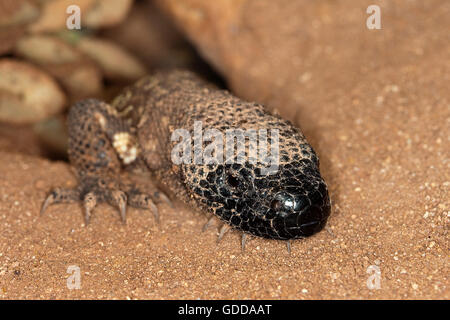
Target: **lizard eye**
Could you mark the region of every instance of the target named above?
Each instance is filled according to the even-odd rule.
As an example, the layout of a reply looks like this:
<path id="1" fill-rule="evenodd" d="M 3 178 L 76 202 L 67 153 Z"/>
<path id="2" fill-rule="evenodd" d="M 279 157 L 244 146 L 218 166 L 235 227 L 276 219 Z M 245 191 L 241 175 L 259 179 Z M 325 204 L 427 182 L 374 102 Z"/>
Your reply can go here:
<path id="1" fill-rule="evenodd" d="M 293 197 L 290 195 L 284 192 L 279 192 L 281 193 L 276 194 L 273 200 L 271 201 L 270 206 L 272 210 L 276 211 L 280 211 L 280 210 L 289 212 L 295 209 L 296 203 Z"/>

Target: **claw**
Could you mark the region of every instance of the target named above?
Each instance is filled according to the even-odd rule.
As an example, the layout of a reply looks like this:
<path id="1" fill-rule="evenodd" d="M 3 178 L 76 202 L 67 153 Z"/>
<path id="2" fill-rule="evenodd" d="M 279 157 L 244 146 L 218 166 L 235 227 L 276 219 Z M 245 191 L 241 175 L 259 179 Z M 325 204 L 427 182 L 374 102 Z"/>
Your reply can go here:
<path id="1" fill-rule="evenodd" d="M 152 200 L 149 199 L 149 205 L 152 212 L 156 221 L 159 224 L 160 223 L 159 212 L 157 207 Z"/>
<path id="2" fill-rule="evenodd" d="M 242 251 L 243 252 L 245 251 L 246 235 L 244 232 L 242 235 L 241 245 Z"/>
<path id="3" fill-rule="evenodd" d="M 86 227 L 89 224 L 91 215 L 91 212 L 96 205 L 97 204 L 97 200 L 95 195 L 91 191 L 84 196 L 84 197 L 83 201 L 85 213 L 84 215 L 85 223 Z"/>
<path id="4" fill-rule="evenodd" d="M 50 192 L 50 193 L 47 197 L 42 206 L 40 211 L 40 215 L 42 216 L 50 205 L 58 203 L 64 203 L 62 202 L 69 203 L 74 201 L 78 201 L 79 197 L 79 191 L 76 189 L 69 189 L 57 188 Z"/>
<path id="5" fill-rule="evenodd" d="M 204 225 L 202 228 L 202 232 L 205 232 L 210 225 L 211 223 L 214 219 L 214 215 L 211 215 L 208 219 L 208 220 Z"/>
<path id="6" fill-rule="evenodd" d="M 327 225 L 325 228 L 325 229 L 328 233 L 334 237 L 336 237 L 336 236 L 330 227 Z"/>
<path id="7" fill-rule="evenodd" d="M 288 253 L 291 254 L 291 244 L 290 240 L 288 240 L 286 241 L 287 249 Z"/>
<path id="8" fill-rule="evenodd" d="M 218 235 L 217 243 L 219 243 L 222 239 L 225 234 L 230 228 L 227 224 L 224 223 L 221 228 L 219 232 L 219 237 Z"/>
<path id="9" fill-rule="evenodd" d="M 56 197 L 55 195 L 55 191 L 52 191 L 48 196 L 44 202 L 41 208 L 40 213 L 41 217 L 43 215 L 48 207 L 49 206 L 54 203 Z"/>
<path id="10" fill-rule="evenodd" d="M 84 215 L 85 225 L 86 227 L 90 222 L 90 216 L 91 214 L 88 208 L 87 207 L 83 208 L 85 209 Z"/>
<path id="11" fill-rule="evenodd" d="M 156 205 L 152 200 L 149 195 L 140 193 L 138 194 L 131 194 L 128 200 L 128 204 L 134 207 L 142 209 L 150 209 L 152 212 L 157 223 L 159 224 L 160 220 L 159 217 L 159 213 L 158 209 Z"/>
<path id="12" fill-rule="evenodd" d="M 126 224 L 126 203 L 120 203 L 119 205 L 120 213 L 123 224 Z"/>
<path id="13" fill-rule="evenodd" d="M 162 192 L 158 191 L 154 193 L 154 195 L 156 198 L 160 198 L 165 202 L 172 208 L 174 208 L 174 206 L 172 202 L 167 195 Z"/>
<path id="14" fill-rule="evenodd" d="M 125 193 L 119 190 L 113 190 L 115 191 L 111 191 L 109 197 L 108 196 L 108 201 L 111 205 L 119 207 L 118 208 L 120 213 L 121 219 L 124 224 L 126 224 L 126 213 L 127 197 Z"/>

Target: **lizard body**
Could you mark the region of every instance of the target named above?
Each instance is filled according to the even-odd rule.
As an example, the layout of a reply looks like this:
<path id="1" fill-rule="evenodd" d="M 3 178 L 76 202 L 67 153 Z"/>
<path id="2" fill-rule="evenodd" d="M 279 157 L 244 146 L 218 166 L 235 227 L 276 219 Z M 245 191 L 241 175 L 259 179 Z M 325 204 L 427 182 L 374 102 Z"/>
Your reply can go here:
<path id="1" fill-rule="evenodd" d="M 187 71 L 160 72 L 142 79 L 122 92 L 110 105 L 94 99 L 84 100 L 74 105 L 69 112 L 69 158 L 76 171 L 79 182 L 78 187 L 70 190 L 58 188 L 51 192 L 43 206 L 43 212 L 50 204 L 62 202 L 83 201 L 86 223 L 89 222 L 92 210 L 98 202 L 105 201 L 119 208 L 123 221 L 126 216 L 126 206 L 151 209 L 157 218 L 158 194 L 148 194 L 128 182 L 121 181 L 121 172 L 125 169 L 150 172 L 155 180 L 159 181 L 170 194 L 194 207 L 200 207 L 203 211 L 214 214 L 230 226 L 246 233 L 261 237 L 282 240 L 296 239 L 312 235 L 322 229 L 330 213 L 330 202 L 327 187 L 319 172 L 319 160 L 301 132 L 287 121 L 266 111 L 262 105 L 243 101 L 225 90 L 220 90 Z M 239 163 L 225 156 L 223 161 L 195 162 L 195 136 L 184 145 L 192 156 L 190 162 L 173 163 L 173 150 L 180 141 L 173 139 L 174 130 L 181 129 L 192 137 L 195 125 L 201 124 L 203 132 L 223 133 L 228 129 L 241 129 L 258 132 L 262 129 L 276 130 L 278 137 L 277 169 L 273 172 L 266 173 L 267 163 L 250 152 L 253 141 L 244 140 L 245 150 L 233 149 L 232 156 L 244 155 L 244 161 Z M 200 142 L 202 152 L 216 138 Z M 218 149 L 214 149 L 211 155 L 218 156 Z M 275 143 L 271 135 L 267 141 Z"/>

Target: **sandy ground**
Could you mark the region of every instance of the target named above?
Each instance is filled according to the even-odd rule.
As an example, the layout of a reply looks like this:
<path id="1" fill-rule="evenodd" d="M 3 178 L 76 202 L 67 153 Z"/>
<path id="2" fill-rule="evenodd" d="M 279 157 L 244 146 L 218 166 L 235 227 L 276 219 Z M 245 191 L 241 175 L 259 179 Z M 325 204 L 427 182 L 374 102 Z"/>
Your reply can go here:
<path id="1" fill-rule="evenodd" d="M 282 242 L 254 238 L 248 241 L 245 252 L 241 252 L 239 235 L 232 231 L 217 245 L 217 224 L 201 234 L 205 217 L 178 204 L 175 209 L 162 205 L 159 227 L 149 212 L 129 209 L 127 226 L 122 225 L 116 210 L 106 205 L 99 205 L 89 226 L 84 228 L 81 210 L 78 204 L 52 206 L 42 218 L 38 212 L 48 190 L 55 186 L 73 186 L 76 182 L 65 162 L 54 162 L 17 152 L 8 135 L 0 137 L 0 298 L 72 298 L 229 299 L 263 298 L 307 299 L 338 298 L 449 299 L 449 246 L 448 231 L 450 172 L 449 168 L 450 80 L 450 47 L 447 34 L 449 1 L 409 2 L 405 5 L 385 6 L 383 30 L 368 31 L 365 27 L 365 1 L 340 2 L 320 1 L 315 5 L 300 1 L 282 1 L 285 5 L 276 8 L 273 1 L 249 1 L 240 13 L 246 27 L 218 23 L 222 38 L 216 37 L 218 49 L 213 49 L 208 37 L 196 37 L 196 30 L 183 20 L 183 11 L 176 11 L 176 18 L 205 56 L 221 70 L 235 92 L 249 99 L 262 101 L 300 125 L 320 156 L 322 172 L 329 185 L 333 208 L 327 229 L 308 239 L 295 241 L 290 256 Z M 66 283 L 68 266 L 79 266 L 81 274 L 81 289 L 68 290 Z M 228 43 L 226 28 L 238 44 L 247 43 L 247 48 L 231 53 L 221 42 Z M 367 282 L 374 269 L 380 270 L 380 289 L 368 289 Z M 281 31 L 275 28 L 277 21 L 286 21 Z M 201 16 L 190 13 L 195 18 L 209 16 L 206 6 Z M 271 19 L 264 21 L 262 12 L 271 12 Z M 202 1 L 185 1 L 201 7 Z M 303 29 L 299 29 L 298 21 L 303 21 Z"/>

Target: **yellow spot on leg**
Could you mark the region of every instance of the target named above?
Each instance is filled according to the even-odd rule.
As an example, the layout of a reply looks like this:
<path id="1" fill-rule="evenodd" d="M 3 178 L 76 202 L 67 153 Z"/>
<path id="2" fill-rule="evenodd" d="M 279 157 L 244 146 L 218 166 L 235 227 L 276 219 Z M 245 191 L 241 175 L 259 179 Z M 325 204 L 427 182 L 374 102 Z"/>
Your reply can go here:
<path id="1" fill-rule="evenodd" d="M 133 136 L 126 132 L 119 132 L 114 135 L 113 140 L 113 146 L 119 156 L 125 164 L 129 164 L 136 160 L 138 153 L 137 144 Z"/>

